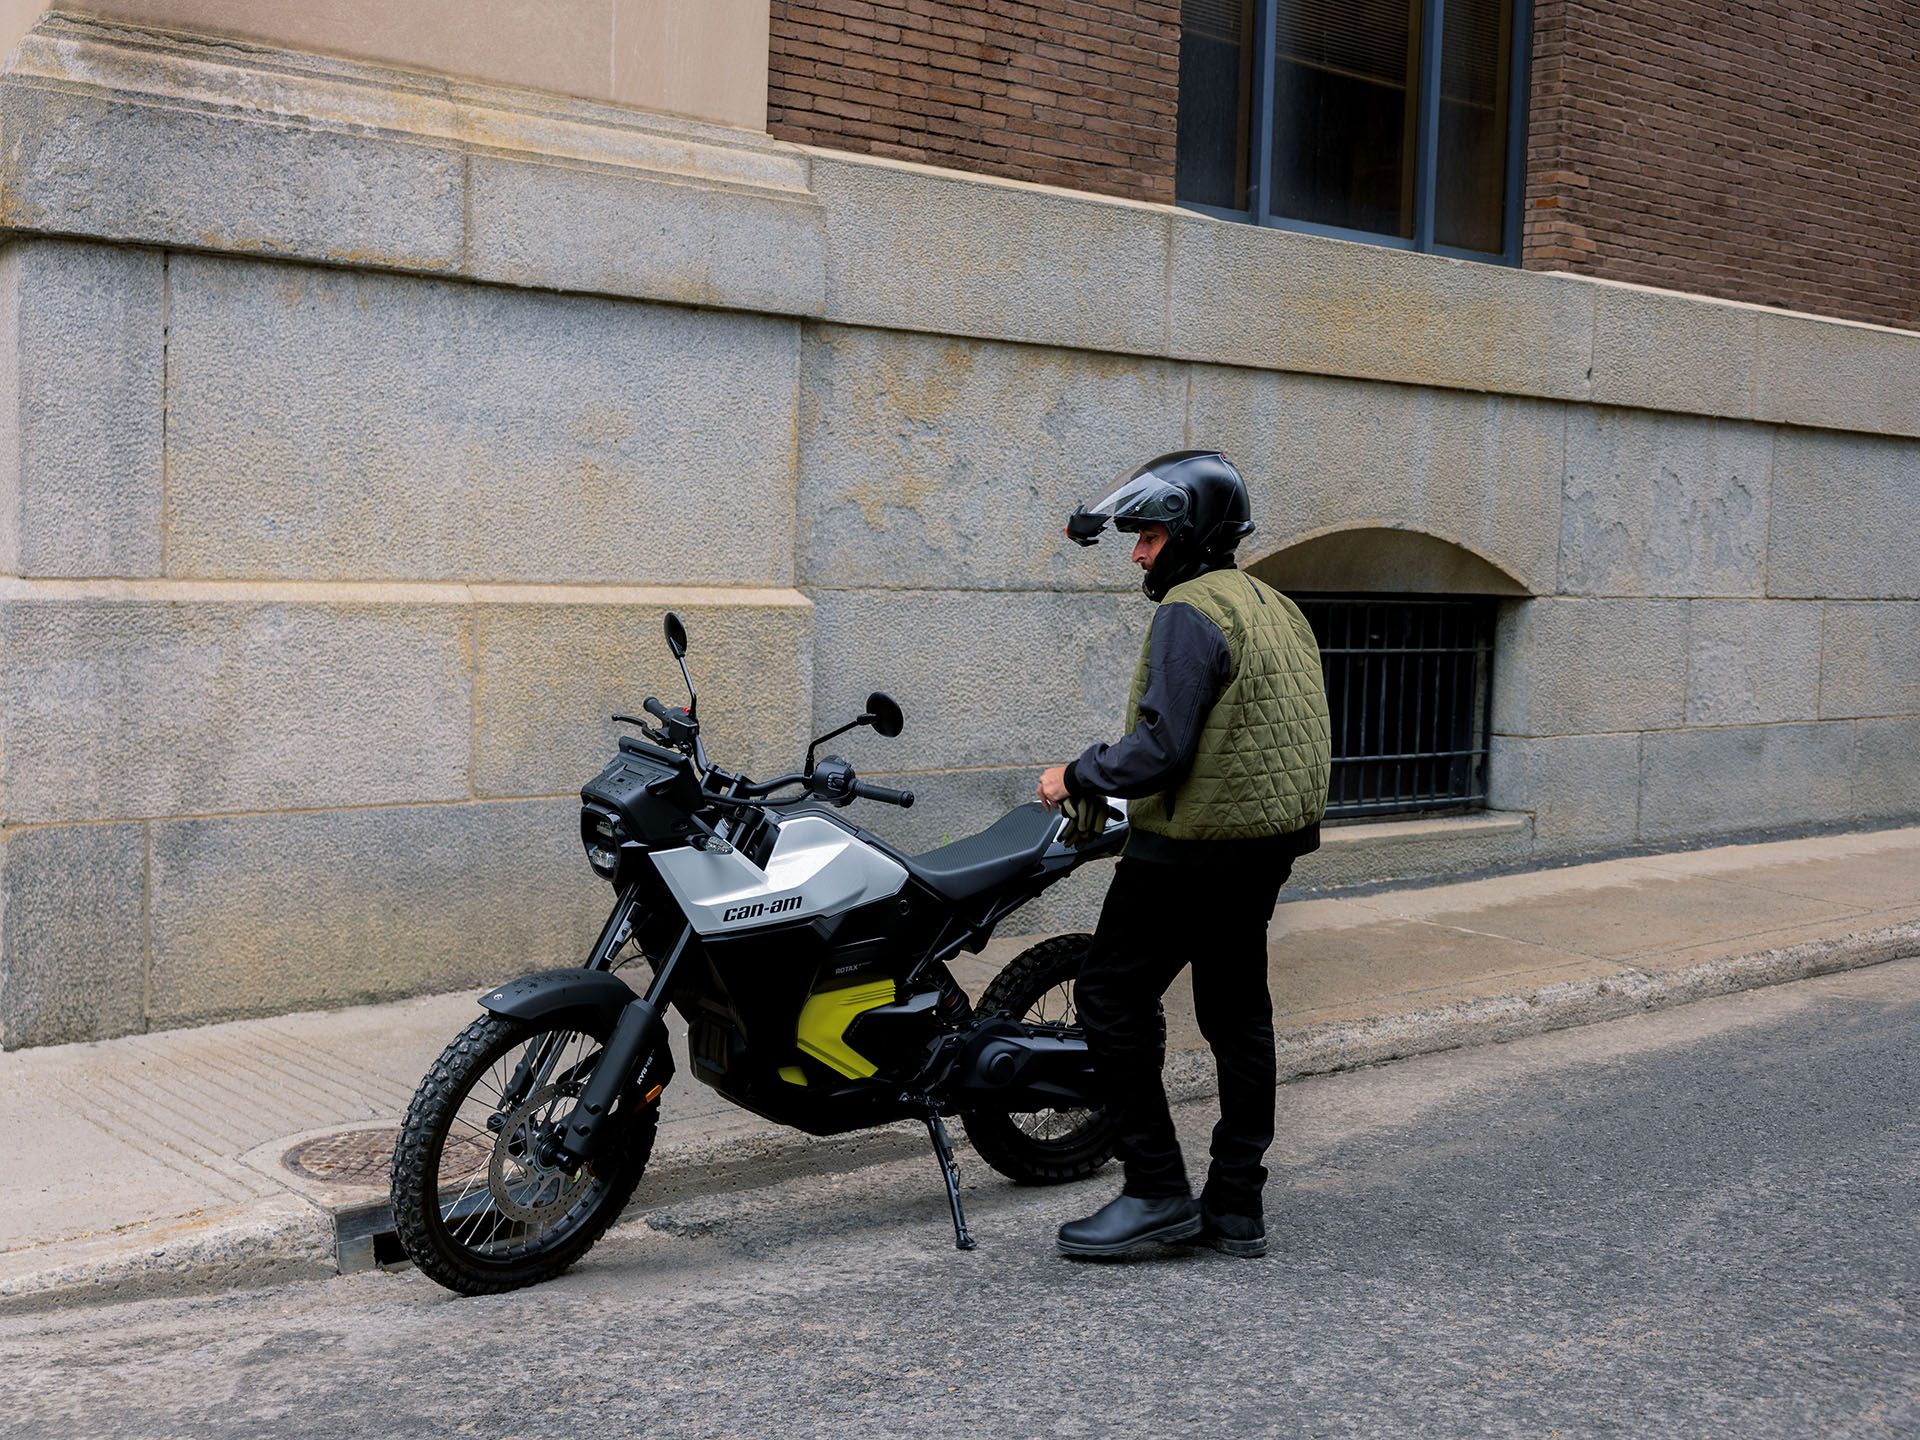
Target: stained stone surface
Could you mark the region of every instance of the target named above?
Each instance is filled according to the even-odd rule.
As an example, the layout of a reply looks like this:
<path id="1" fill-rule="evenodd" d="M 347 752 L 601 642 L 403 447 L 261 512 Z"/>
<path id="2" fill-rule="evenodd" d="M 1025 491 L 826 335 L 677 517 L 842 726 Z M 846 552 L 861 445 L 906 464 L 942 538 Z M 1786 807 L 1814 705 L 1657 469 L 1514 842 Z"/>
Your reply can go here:
<path id="1" fill-rule="evenodd" d="M 1855 722 L 1853 811 L 1861 818 L 1879 815 L 1905 817 L 1920 814 L 1920 725 L 1920 715 L 1910 715 L 1864 719 Z"/>
<path id="2" fill-rule="evenodd" d="M 1188 213 L 1174 219 L 1167 295 L 1170 354 L 1196 359 L 1554 398 L 1587 398 L 1594 305 L 1592 287 L 1566 277 L 1314 237 L 1272 227 L 1247 225 Z"/>
<path id="3" fill-rule="evenodd" d="M 497 804 L 466 804 L 207 818 L 153 825 L 151 1015 L 155 1028 L 492 984 L 502 976 L 581 963 L 611 904 L 611 890 L 588 868 L 579 842 L 577 798 Z"/>
<path id="4" fill-rule="evenodd" d="M 795 591 L 740 591 L 614 604 L 581 594 L 575 603 L 557 603 L 546 593 L 490 600 L 475 610 L 475 696 L 472 749 L 475 794 L 489 797 L 575 793 L 616 753 L 617 737 L 638 732 L 609 718 L 616 713 L 642 715 L 642 701 L 651 694 L 674 706 L 686 703 L 685 684 L 662 638 L 662 619 L 668 607 L 679 613 L 689 632 L 688 667 L 698 691 L 703 743 L 714 763 L 761 778 L 795 769 L 805 750 L 813 680 L 809 606 Z M 859 713 L 857 701 L 835 724 Z"/>
<path id="5" fill-rule="evenodd" d="M 884 763 L 892 772 L 1061 763 L 1092 742 L 1116 739 L 1142 641 L 1151 622 L 1152 606 L 1141 597 L 1030 591 L 860 591 L 820 591 L 815 598 L 815 720 L 822 730 L 852 716 L 872 688 L 890 691 L 902 706 L 907 720 L 902 736 L 886 743 Z"/>
<path id="6" fill-rule="evenodd" d="M 0 601 L 0 683 L 4 688 L 5 819 L 8 823 L 94 820 L 465 798 L 469 792 L 470 679 L 468 619 L 462 606 L 399 603 L 306 603 L 266 600 L 72 598 L 42 594 Z"/>
<path id="7" fill-rule="evenodd" d="M 1920 599 L 1920 563 L 1911 537 L 1920 530 L 1920 440 L 1781 428 L 1776 445 L 1773 519 L 1768 552 L 1767 593 L 1778 596 L 1816 596 L 1851 599 Z"/>
<path id="8" fill-rule="evenodd" d="M 1691 724 L 1735 724 L 1823 718 L 1820 703 L 1822 664 L 1822 623 L 1824 607 L 1816 601 L 1697 601 L 1690 605 L 1686 719 Z"/>
<path id="9" fill-rule="evenodd" d="M 1496 733 L 1527 736 L 1632 731 L 1677 725 L 1683 722 L 1689 605 L 1677 600 L 1595 600 L 1552 598 L 1503 605 L 1495 638 L 1496 671 L 1492 724 Z"/>
<path id="10" fill-rule="evenodd" d="M 476 278 L 531 287 L 587 291 L 781 314 L 818 315 L 824 307 L 825 284 L 822 207 L 810 196 L 684 182 L 684 177 L 476 154 L 469 167 L 467 271 Z"/>
<path id="11" fill-rule="evenodd" d="M 157 252 L 50 241 L 28 241 L 0 251 L 0 449 L 0 573 L 41 576 L 152 575 L 159 573 L 163 545 L 162 478 L 165 258 Z"/>
<path id="12" fill-rule="evenodd" d="M 219 259 L 181 257 L 173 263 L 169 355 L 170 572 L 177 575 L 345 579 L 454 579 L 690 584 L 780 584 L 791 578 L 792 437 L 799 329 L 788 320 Z"/>
<path id="13" fill-rule="evenodd" d="M 1567 415 L 1565 483 L 1560 546 L 1560 588 L 1571 595 L 1756 596 L 1766 593 L 1769 470 L 1774 436 L 1768 427 L 1623 410 L 1571 407 Z"/>
<path id="14" fill-rule="evenodd" d="M 1853 774 L 1856 733 L 1852 722 L 1718 727 L 1648 733 L 1643 739 L 1640 827 L 1643 840 L 1662 841 L 1709 834 L 1842 820 L 1854 812 Z"/>
<path id="15" fill-rule="evenodd" d="M 0 128 L 10 139 L 0 157 L 0 217 L 11 227 L 80 234 L 104 240 L 199 248 L 435 273 L 454 270 L 462 258 L 465 156 L 456 149 L 316 125 L 265 123 L 182 105 L 127 104 L 117 94 L 48 86 L 2 85 L 0 89 Z"/>
<path id="16" fill-rule="evenodd" d="M 7 1048 L 64 1043 L 138 1032 L 145 1028 L 145 827 L 137 824 L 10 828 L 0 842 L 0 883 L 4 883 L 5 906 L 0 913 L 0 1041 Z"/>
<path id="17" fill-rule="evenodd" d="M 1920 604 L 1908 602 L 1828 603 L 1825 607 L 1825 633 L 1821 668 L 1820 717 L 1920 715 Z"/>
<path id="18" fill-rule="evenodd" d="M 1158 354 L 1166 351 L 1165 295 L 1169 217 L 1165 209 L 815 151 L 810 164 L 811 187 L 825 208 L 826 318 L 847 323 L 982 336 L 1106 351 Z"/>
<path id="19" fill-rule="evenodd" d="M 1594 281 L 1592 397 L 1596 403 L 1736 417 L 1751 416 L 1761 307 L 1623 284 Z"/>
<path id="20" fill-rule="evenodd" d="M 1913 437 L 1920 436 L 1920 335 L 1912 331 L 1763 308 L 1757 314 L 1758 344 L 1753 383 L 1753 415 L 1787 424 Z"/>
<path id="21" fill-rule="evenodd" d="M 1186 367 L 1163 361 L 836 326 L 814 326 L 806 331 L 800 411 L 797 548 L 802 583 L 818 586 L 860 586 L 1112 589 L 1128 587 L 1124 538 L 1111 536 L 1089 551 L 1063 536 L 1064 519 L 1078 505 L 1092 503 L 1112 481 L 1153 456 L 1185 446 Z"/>
<path id="22" fill-rule="evenodd" d="M 1633 843 L 1637 837 L 1641 735 L 1630 733 L 1529 738 L 1495 734 L 1490 741 L 1488 805 L 1494 810 L 1530 810 L 1534 820 L 1533 839 L 1538 850 L 1596 850 Z"/>

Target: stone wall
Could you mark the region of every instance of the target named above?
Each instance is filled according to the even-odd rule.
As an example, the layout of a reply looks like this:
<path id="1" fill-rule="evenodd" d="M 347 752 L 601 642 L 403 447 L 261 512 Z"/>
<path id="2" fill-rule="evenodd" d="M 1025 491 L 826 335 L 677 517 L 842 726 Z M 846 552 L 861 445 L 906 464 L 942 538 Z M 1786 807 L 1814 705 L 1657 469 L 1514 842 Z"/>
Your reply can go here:
<path id="1" fill-rule="evenodd" d="M 1920 335 L 1240 227 L 1177 211 L 803 149 L 748 135 L 296 55 L 264 55 L 59 18 L 41 23 L 0 84 L 0 1024 L 11 1047 L 481 983 L 578 956 L 608 899 L 578 853 L 573 794 L 612 743 L 611 713 L 678 686 L 658 636 L 664 608 L 687 616 L 713 753 L 763 772 L 886 687 L 908 712 L 901 738 L 846 737 L 856 765 L 919 791 L 916 809 L 864 817 L 911 848 L 971 832 L 1029 794 L 1036 769 L 1112 732 L 1149 609 L 1113 545 L 1082 552 L 1060 537 L 1061 516 L 1124 466 L 1185 443 L 1224 444 L 1255 481 L 1254 563 L 1308 537 L 1383 526 L 1436 535 L 1506 582 L 1496 658 L 1492 816 L 1345 829 L 1301 873 L 1324 884 L 1920 812 L 1920 576 L 1909 542 L 1920 507 Z M 1086 921 L 1103 877 L 1090 873 L 1021 918 L 1033 930 Z"/>

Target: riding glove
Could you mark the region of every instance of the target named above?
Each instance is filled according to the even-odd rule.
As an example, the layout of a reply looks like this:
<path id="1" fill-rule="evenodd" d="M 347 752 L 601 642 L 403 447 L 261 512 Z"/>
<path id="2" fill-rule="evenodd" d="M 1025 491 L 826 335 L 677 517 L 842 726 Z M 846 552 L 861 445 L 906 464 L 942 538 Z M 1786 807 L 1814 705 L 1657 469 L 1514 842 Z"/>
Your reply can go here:
<path id="1" fill-rule="evenodd" d="M 1062 842 L 1076 849 L 1086 848 L 1105 831 L 1108 814 L 1108 805 L 1105 795 L 1088 794 L 1080 796 L 1069 795 L 1060 801 L 1060 806 L 1068 822 L 1061 836 Z"/>

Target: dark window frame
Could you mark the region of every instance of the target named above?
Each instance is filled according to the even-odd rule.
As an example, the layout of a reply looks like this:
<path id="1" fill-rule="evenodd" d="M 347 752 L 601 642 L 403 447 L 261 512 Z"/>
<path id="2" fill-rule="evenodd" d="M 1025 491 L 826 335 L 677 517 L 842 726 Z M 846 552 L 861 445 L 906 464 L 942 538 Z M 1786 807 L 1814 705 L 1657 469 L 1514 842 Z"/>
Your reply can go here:
<path id="1" fill-rule="evenodd" d="M 1254 0 L 1254 54 L 1248 180 L 1249 210 L 1239 211 L 1178 199 L 1179 207 L 1218 218 L 1453 258 L 1517 266 L 1521 263 L 1522 229 L 1533 9 L 1532 0 L 1514 0 L 1512 43 L 1510 47 L 1509 106 L 1502 221 L 1503 249 L 1496 254 L 1439 244 L 1433 237 L 1437 172 L 1444 0 L 1423 0 L 1419 67 L 1420 91 L 1414 154 L 1414 235 L 1410 238 L 1307 221 L 1273 214 L 1267 207 L 1273 151 L 1273 95 L 1277 42 L 1277 11 L 1274 0 Z"/>

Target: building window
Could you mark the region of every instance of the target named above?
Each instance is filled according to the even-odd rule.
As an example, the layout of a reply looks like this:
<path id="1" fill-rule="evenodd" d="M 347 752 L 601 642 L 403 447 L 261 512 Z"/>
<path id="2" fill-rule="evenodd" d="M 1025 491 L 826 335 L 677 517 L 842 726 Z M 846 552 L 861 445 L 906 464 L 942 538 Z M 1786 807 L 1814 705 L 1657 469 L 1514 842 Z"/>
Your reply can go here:
<path id="1" fill-rule="evenodd" d="M 1183 0 L 1175 193 L 1181 204 L 1216 215 L 1426 251 L 1518 264 L 1522 139 L 1531 0 Z"/>
<path id="2" fill-rule="evenodd" d="M 1330 819 L 1484 807 L 1495 600 L 1479 597 L 1415 597 L 1396 595 L 1296 595 L 1320 645 L 1331 721 L 1333 761 L 1327 814 Z"/>

